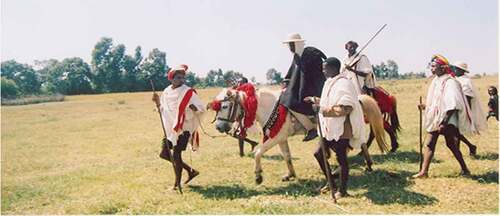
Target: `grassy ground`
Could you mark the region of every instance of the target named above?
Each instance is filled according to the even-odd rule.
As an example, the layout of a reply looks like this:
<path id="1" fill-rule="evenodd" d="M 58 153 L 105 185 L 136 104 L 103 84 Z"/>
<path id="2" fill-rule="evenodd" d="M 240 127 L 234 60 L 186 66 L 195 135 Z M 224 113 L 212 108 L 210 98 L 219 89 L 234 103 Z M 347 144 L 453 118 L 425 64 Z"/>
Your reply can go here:
<path id="1" fill-rule="evenodd" d="M 398 108 L 403 129 L 400 139 L 401 148 L 396 154 L 380 155 L 375 147 L 371 149 L 375 162 L 373 173 L 365 173 L 361 158 L 352 155 L 349 188 L 352 197 L 339 200 L 340 209 L 331 203 L 328 194 L 318 194 L 315 190 L 324 182 L 320 170 L 312 155 L 318 140 L 305 143 L 301 143 L 302 136 L 292 137 L 290 144 L 298 179 L 290 182 L 280 182 L 280 176 L 286 173 L 286 167 L 277 147 L 269 152 L 263 160 L 264 182 L 259 186 L 254 185 L 254 162 L 250 154 L 240 159 L 236 140 L 229 138 L 218 138 L 212 139 L 202 134 L 201 150 L 196 153 L 184 152 L 184 159 L 202 173 L 188 187 L 184 186 L 184 196 L 169 190 L 173 183 L 173 172 L 171 166 L 158 157 L 162 132 L 158 116 L 150 99 L 152 93 L 132 93 L 66 97 L 65 102 L 59 102 L 9 107 L 2 107 L 1 118 L 1 181 L 1 214 L 8 214 L 126 214 L 241 213 L 245 214 L 274 213 L 302 214 L 317 213 L 397 213 L 498 213 L 498 124 L 490 119 L 488 131 L 481 136 L 469 138 L 478 145 L 478 158 L 464 157 L 473 174 L 471 178 L 458 177 L 459 166 L 445 146 L 443 137 L 439 141 L 434 161 L 431 166 L 430 179 L 408 180 L 408 176 L 418 171 L 418 97 L 423 96 L 429 83 L 424 80 L 382 81 L 382 86 L 398 97 Z M 478 87 L 486 110 L 488 85 L 498 85 L 496 76 L 473 80 Z M 210 122 L 214 114 L 210 112 L 204 121 L 206 130 L 212 134 L 217 134 Z M 199 90 L 205 102 L 217 93 L 218 89 Z M 469 153 L 463 144 L 462 152 Z"/>

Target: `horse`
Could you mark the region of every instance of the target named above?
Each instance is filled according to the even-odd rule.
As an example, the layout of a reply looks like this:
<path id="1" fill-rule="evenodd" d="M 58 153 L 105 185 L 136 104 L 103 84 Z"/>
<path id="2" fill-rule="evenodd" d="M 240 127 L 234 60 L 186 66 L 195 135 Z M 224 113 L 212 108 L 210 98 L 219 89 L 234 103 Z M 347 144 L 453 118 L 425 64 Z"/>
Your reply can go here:
<path id="1" fill-rule="evenodd" d="M 387 92 L 386 90 L 381 87 L 376 87 L 372 89 L 373 97 L 377 103 L 383 116 L 384 126 L 385 131 L 388 133 L 391 141 L 391 147 L 390 152 L 395 152 L 399 146 L 398 141 L 398 133 L 400 132 L 401 128 L 397 111 L 397 101 L 395 97 Z M 374 134 L 371 130 L 367 143 L 367 147 L 369 148 L 374 138 Z M 358 153 L 362 155 L 362 152 Z"/>
<path id="2" fill-rule="evenodd" d="M 283 157 L 286 163 L 288 169 L 288 173 L 282 177 L 282 181 L 288 181 L 297 176 L 292 163 L 290 149 L 288 143 L 288 137 L 301 132 L 305 132 L 305 130 L 287 110 L 286 108 L 278 103 L 280 91 L 271 91 L 264 88 L 253 93 L 256 98 L 255 121 L 259 123 L 263 130 L 264 139 L 262 144 L 254 151 L 255 155 L 255 180 L 256 184 L 261 184 L 263 180 L 261 160 L 263 154 L 276 145 L 279 145 Z M 234 128 L 234 125 L 242 125 L 242 122 L 249 110 L 246 110 L 245 102 L 248 98 L 248 92 L 231 89 L 223 89 L 216 97 L 214 101 L 208 104 L 208 107 L 216 111 L 215 128 L 222 133 L 227 133 Z M 382 115 L 378 106 L 375 100 L 369 96 L 361 94 L 358 98 L 361 104 L 366 121 L 369 123 L 381 152 L 387 151 L 387 146 L 385 138 Z M 371 166 L 373 163 L 369 154 L 366 144 L 362 144 L 362 149 L 368 171 L 372 170 Z M 271 127 L 268 126 L 271 121 Z"/>

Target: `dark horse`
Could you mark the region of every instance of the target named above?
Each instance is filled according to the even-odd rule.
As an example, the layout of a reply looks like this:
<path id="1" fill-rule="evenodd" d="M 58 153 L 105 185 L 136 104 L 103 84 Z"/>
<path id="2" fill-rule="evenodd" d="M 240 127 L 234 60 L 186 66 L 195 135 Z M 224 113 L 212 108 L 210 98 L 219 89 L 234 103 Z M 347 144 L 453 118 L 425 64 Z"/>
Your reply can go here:
<path id="1" fill-rule="evenodd" d="M 384 127 L 385 131 L 389 134 L 391 141 L 391 148 L 390 152 L 394 152 L 399 148 L 398 139 L 398 134 L 401 128 L 397 111 L 397 105 L 396 98 L 392 95 L 391 95 L 381 87 L 375 87 L 372 91 L 373 98 L 376 100 L 379 107 L 382 113 L 384 121 Z M 373 132 L 371 130 L 367 143 L 367 147 L 369 148 L 374 138 Z"/>

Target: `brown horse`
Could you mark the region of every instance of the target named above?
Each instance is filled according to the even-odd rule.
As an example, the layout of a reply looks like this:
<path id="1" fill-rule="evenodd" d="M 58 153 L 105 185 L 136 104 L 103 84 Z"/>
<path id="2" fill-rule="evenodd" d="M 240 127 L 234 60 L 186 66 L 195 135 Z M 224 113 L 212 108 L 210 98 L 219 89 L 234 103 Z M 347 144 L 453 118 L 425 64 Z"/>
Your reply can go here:
<path id="1" fill-rule="evenodd" d="M 395 96 L 391 95 L 381 87 L 377 87 L 372 90 L 373 94 L 373 98 L 376 100 L 384 119 L 384 130 L 388 133 L 391 140 L 391 147 L 390 152 L 395 152 L 399 146 L 398 141 L 398 133 L 400 132 L 401 128 L 397 111 L 397 102 Z M 375 136 L 371 130 L 367 143 L 367 147 L 369 148 Z M 362 154 L 362 152 L 359 153 Z"/>

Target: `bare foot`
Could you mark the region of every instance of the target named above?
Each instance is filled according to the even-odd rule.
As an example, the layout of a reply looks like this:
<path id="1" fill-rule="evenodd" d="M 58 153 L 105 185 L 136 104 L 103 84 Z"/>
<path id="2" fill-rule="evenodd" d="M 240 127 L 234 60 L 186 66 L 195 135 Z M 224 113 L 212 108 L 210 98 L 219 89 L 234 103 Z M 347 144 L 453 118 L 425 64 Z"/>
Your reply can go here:
<path id="1" fill-rule="evenodd" d="M 183 183 L 185 184 L 189 183 L 192 179 L 199 175 L 199 172 L 193 169 L 193 170 L 192 172 L 188 174 L 188 179 Z"/>
<path id="2" fill-rule="evenodd" d="M 338 192 L 336 192 L 335 195 L 335 197 L 337 200 L 344 197 L 348 197 L 351 195 L 346 192 L 344 193 Z"/>
<path id="3" fill-rule="evenodd" d="M 428 176 L 428 174 L 426 173 L 420 173 L 420 172 L 416 174 L 411 177 L 411 178 L 415 179 L 420 178 L 427 178 Z"/>

